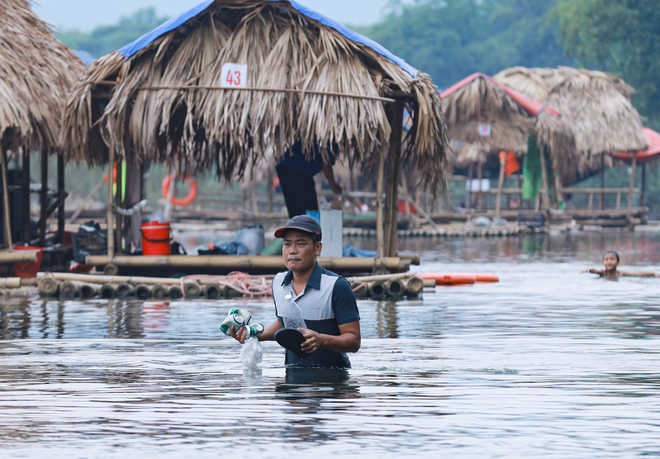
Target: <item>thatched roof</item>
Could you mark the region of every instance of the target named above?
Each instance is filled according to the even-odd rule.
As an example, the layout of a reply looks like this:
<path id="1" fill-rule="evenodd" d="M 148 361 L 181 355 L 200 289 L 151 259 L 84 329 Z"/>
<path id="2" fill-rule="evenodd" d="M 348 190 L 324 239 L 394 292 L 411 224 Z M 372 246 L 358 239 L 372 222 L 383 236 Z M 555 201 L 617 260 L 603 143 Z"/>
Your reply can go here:
<path id="1" fill-rule="evenodd" d="M 242 176 L 246 169 L 262 160 L 269 146 L 277 159 L 299 138 L 307 151 L 316 143 L 326 148 L 334 142 L 353 166 L 371 162 L 389 147 L 391 127 L 387 117 L 394 97 L 403 98 L 415 108 L 414 140 L 402 155 L 404 160 L 425 171 L 424 184 L 436 189 L 442 183 L 447 165 L 445 151 L 447 141 L 441 101 L 429 76 L 414 69 L 375 43 L 293 2 L 266 0 L 208 0 L 196 8 L 172 20 L 136 42 L 93 63 L 70 97 L 64 121 L 64 140 L 75 152 L 74 159 L 94 164 L 107 163 L 109 148 L 124 156 L 127 142 L 140 160 L 148 159 L 194 172 L 216 166 L 219 175 L 231 180 Z M 219 78 L 224 63 L 248 64 L 248 90 L 221 89 Z"/>
<path id="2" fill-rule="evenodd" d="M 31 9 L 25 0 L 3 0 L 0 4 L 0 138 L 2 138 L 2 148 L 14 150 L 18 148 L 52 150 L 58 149 L 58 139 L 64 102 L 77 79 L 83 72 L 83 64 L 72 51 L 55 39 L 51 30 Z"/>
<path id="3" fill-rule="evenodd" d="M 526 145 L 528 136 L 533 130 L 537 116 L 547 116 L 555 120 L 560 116 L 558 112 L 507 87 L 484 74 L 476 73 L 456 83 L 442 93 L 445 110 L 445 118 L 450 139 L 467 143 L 470 147 L 462 148 L 464 152 L 470 151 L 469 156 L 478 159 L 478 151 L 520 150 L 521 145 Z M 478 130 L 479 125 L 491 127 L 489 135 L 484 135 Z"/>
<path id="4" fill-rule="evenodd" d="M 644 135 L 649 145 L 646 150 L 637 152 L 612 152 L 608 154 L 614 158 L 614 159 L 622 161 L 629 164 L 632 163 L 633 155 L 635 155 L 635 161 L 639 164 L 657 163 L 660 158 L 660 133 L 657 132 L 649 128 L 644 127 L 643 130 Z"/>
<path id="5" fill-rule="evenodd" d="M 529 97 L 554 108 L 560 112 L 565 123 L 562 129 L 539 125 L 536 133 L 540 144 L 549 147 L 553 165 L 560 174 L 564 184 L 571 183 L 571 176 L 576 176 L 576 171 L 582 173 L 599 169 L 602 156 L 600 153 L 610 151 L 633 151 L 646 149 L 647 143 L 643 135 L 641 119 L 631 100 L 633 89 L 620 78 L 603 72 L 563 67 L 557 69 L 513 67 L 502 71 L 494 76 L 494 79 Z M 606 158 L 606 167 L 611 165 L 611 158 Z"/>

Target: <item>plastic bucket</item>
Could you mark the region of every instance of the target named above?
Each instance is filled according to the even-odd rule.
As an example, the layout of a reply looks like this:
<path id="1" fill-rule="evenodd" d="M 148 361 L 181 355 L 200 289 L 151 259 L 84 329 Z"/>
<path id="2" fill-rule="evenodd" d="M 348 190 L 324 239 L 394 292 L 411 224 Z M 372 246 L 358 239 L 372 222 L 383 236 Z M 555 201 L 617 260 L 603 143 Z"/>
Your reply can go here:
<path id="1" fill-rule="evenodd" d="M 27 278 L 36 277 L 37 274 L 41 266 L 43 254 L 43 248 L 34 246 L 24 245 L 18 245 L 14 246 L 14 250 L 21 250 L 38 251 L 37 261 L 35 263 L 27 262 L 18 262 L 14 263 L 14 272 L 15 276 L 23 278 Z"/>
<path id="2" fill-rule="evenodd" d="M 142 244 L 142 251 L 143 255 L 171 255 L 171 241 L 173 239 L 169 222 L 163 222 L 153 221 L 151 222 L 146 222 L 141 224 Z"/>

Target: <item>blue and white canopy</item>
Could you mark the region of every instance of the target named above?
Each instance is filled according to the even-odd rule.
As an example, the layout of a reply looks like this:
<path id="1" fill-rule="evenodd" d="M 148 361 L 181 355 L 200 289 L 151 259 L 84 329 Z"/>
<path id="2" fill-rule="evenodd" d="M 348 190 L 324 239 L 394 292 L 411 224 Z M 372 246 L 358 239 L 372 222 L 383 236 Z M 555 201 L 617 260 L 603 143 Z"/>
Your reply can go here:
<path id="1" fill-rule="evenodd" d="M 271 3 L 278 3 L 287 2 L 296 10 L 306 17 L 335 30 L 346 38 L 369 48 L 396 64 L 408 73 L 412 78 L 416 77 L 418 70 L 412 67 L 401 58 L 393 54 L 378 43 L 340 24 L 335 21 L 304 6 L 293 0 L 262 0 Z M 119 53 L 127 60 L 161 36 L 176 29 L 191 19 L 204 12 L 213 4 L 215 0 L 204 0 L 203 2 L 178 16 L 172 18 L 136 40 L 120 49 Z"/>

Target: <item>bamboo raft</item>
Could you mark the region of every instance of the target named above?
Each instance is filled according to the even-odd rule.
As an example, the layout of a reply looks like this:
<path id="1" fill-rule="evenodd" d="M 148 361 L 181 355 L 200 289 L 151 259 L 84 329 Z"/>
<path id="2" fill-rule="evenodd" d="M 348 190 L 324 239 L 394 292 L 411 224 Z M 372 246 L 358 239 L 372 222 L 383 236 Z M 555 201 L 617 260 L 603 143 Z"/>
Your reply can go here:
<path id="1" fill-rule="evenodd" d="M 43 298 L 57 298 L 61 300 L 98 298 L 105 299 L 205 299 L 212 300 L 245 297 L 255 298 L 272 296 L 271 284 L 273 276 L 253 276 L 243 273 L 237 273 L 227 276 L 196 275 L 179 278 L 170 278 L 127 276 L 115 276 L 68 273 L 39 273 L 36 279 L 7 278 L 0 287 L 17 288 L 27 285 L 37 285 L 38 295 Z M 393 300 L 420 297 L 425 288 L 435 288 L 435 281 L 424 280 L 413 273 L 347 277 L 358 299 Z"/>
<path id="2" fill-rule="evenodd" d="M 500 227 L 473 227 L 471 228 L 460 225 L 434 228 L 430 227 L 405 230 L 398 230 L 398 236 L 403 238 L 408 237 L 446 237 L 450 238 L 457 237 L 507 237 L 535 233 L 544 233 L 549 231 L 549 227 L 532 228 L 522 225 L 511 225 Z M 376 234 L 375 230 L 359 228 L 343 228 L 343 236 L 364 237 L 374 237 Z M 552 226 L 554 230 L 561 231 L 569 231 L 569 225 Z"/>
<path id="3" fill-rule="evenodd" d="M 242 271 L 257 275 L 265 275 L 274 274 L 286 269 L 282 256 L 198 255 L 133 256 L 121 255 L 112 257 L 102 255 L 86 257 L 86 264 L 94 266 L 107 274 L 137 275 L 146 271 L 155 275 L 167 276 L 183 272 L 192 272 L 196 274 L 217 275 L 225 275 L 237 271 Z M 420 265 L 420 255 L 414 254 L 395 257 L 373 258 L 339 257 L 319 257 L 318 262 L 320 266 L 341 275 L 354 275 L 368 273 L 373 273 L 379 270 L 385 270 L 392 273 L 404 273 L 408 271 L 411 264 Z"/>

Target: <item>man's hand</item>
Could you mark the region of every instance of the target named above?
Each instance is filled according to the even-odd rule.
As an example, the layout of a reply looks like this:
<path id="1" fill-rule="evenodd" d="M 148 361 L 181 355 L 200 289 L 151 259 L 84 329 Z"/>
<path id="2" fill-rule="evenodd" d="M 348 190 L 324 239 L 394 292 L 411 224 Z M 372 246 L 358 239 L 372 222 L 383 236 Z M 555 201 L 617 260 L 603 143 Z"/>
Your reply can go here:
<path id="1" fill-rule="evenodd" d="M 229 332 L 230 330 L 230 336 L 237 340 L 238 341 L 242 344 L 244 344 L 246 340 L 247 336 L 247 328 L 243 327 L 238 328 L 238 330 L 233 326 L 231 326 Z"/>

